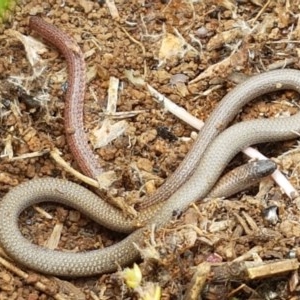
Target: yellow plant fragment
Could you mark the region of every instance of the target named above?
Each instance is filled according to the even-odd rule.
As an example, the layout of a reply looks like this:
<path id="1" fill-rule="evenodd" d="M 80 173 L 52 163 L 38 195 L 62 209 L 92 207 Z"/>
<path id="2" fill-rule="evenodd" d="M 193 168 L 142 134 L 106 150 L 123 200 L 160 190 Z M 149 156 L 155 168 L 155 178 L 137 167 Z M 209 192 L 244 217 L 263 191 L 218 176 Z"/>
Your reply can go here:
<path id="1" fill-rule="evenodd" d="M 124 279 L 127 286 L 131 288 L 135 288 L 139 286 L 141 282 L 142 278 L 141 270 L 137 264 L 135 264 L 134 263 L 133 268 L 125 268 L 123 272 L 122 273 Z"/>

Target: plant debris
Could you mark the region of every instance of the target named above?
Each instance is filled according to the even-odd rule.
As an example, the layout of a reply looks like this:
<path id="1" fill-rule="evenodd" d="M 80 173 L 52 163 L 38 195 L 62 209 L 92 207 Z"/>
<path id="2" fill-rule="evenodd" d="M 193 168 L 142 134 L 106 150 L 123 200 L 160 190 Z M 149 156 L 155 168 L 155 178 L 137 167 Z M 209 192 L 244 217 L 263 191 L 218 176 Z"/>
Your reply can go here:
<path id="1" fill-rule="evenodd" d="M 87 86 L 84 111 L 85 127 L 90 138 L 94 133 L 95 151 L 101 164 L 107 172 L 101 180 L 109 194 L 128 214 L 135 214 L 134 205 L 141 202 L 145 194 L 153 192 L 175 170 L 192 145 L 195 134 L 195 128 L 199 129 L 223 96 L 246 77 L 272 69 L 286 67 L 299 69 L 300 11 L 299 1 L 241 1 L 219 0 L 197 1 L 184 0 L 154 1 L 133 0 L 129 1 L 50 1 L 24 0 L 15 6 L 14 13 L 8 13 L 0 27 L 0 94 L 1 138 L 0 191 L 2 196 L 21 182 L 45 176 L 58 177 L 98 187 L 100 183 L 82 176 L 67 146 L 63 125 L 63 113 L 67 74 L 65 61 L 60 53 L 29 30 L 28 19 L 30 15 L 39 15 L 74 37 L 84 53 L 87 67 Z M 295 191 L 288 197 L 267 177 L 259 186 L 227 199 L 200 199 L 163 229 L 146 233 L 144 245 L 137 245 L 145 259 L 138 262 L 138 290 L 127 285 L 121 270 L 113 274 L 102 274 L 91 278 L 61 279 L 34 273 L 12 262 L 0 251 L 0 299 L 164 299 L 297 299 L 299 295 L 299 266 L 300 206 L 299 197 Z M 87 251 L 108 246 L 125 238 L 96 224 L 80 213 L 69 208 L 48 204 L 40 207 L 30 208 L 21 214 L 19 224 L 22 233 L 32 242 L 69 251 Z M 244 108 L 235 121 L 295 114 L 299 109 L 299 95 L 290 91 L 265 95 Z M 300 151 L 297 140 L 279 143 L 258 145 L 259 150 L 274 160 L 295 189 L 299 191 Z M 231 168 L 245 161 L 243 155 L 238 155 L 228 167 Z M 108 123 L 103 134 L 100 130 L 104 121 Z M 176 117 L 184 113 L 184 122 Z"/>

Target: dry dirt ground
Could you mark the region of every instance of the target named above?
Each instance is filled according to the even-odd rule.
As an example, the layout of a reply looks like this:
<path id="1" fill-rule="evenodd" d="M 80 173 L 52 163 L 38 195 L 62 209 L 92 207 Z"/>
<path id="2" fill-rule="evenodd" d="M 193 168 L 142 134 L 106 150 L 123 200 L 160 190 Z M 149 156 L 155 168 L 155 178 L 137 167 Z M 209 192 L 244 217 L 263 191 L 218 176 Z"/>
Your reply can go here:
<path id="1" fill-rule="evenodd" d="M 67 74 L 65 60 L 57 50 L 45 43 L 47 50 L 39 59 L 44 68 L 40 75 L 34 78 L 34 69 L 30 64 L 22 35 L 38 36 L 28 28 L 29 15 L 39 15 L 73 37 L 84 51 L 87 68 L 87 89 L 85 97 L 85 125 L 91 141 L 104 140 L 98 130 L 107 119 L 110 126 L 117 124 L 117 133 L 115 139 L 96 149 L 101 165 L 107 170 L 114 171 L 117 179 L 111 187 L 111 195 L 131 208 L 144 195 L 153 191 L 175 170 L 193 143 L 197 130 L 183 122 L 154 100 L 146 86 L 138 86 L 131 78 L 143 78 L 149 85 L 194 116 L 204 121 L 217 104 L 236 84 L 244 81 L 246 77 L 273 69 L 286 68 L 299 69 L 300 2 L 289 0 L 215 0 L 201 1 L 191 0 L 149 1 L 135 0 L 127 1 L 47 0 L 19 1 L 0 28 L 0 80 L 1 146 L 0 189 L 2 196 L 19 183 L 46 176 L 64 178 L 80 183 L 79 179 L 69 173 L 50 156 L 50 150 L 59 149 L 63 159 L 78 168 L 66 144 L 63 123 L 63 113 Z M 70 279 L 43 276 L 11 262 L 1 253 L 0 276 L 0 299 L 263 299 L 300 299 L 298 269 L 300 227 L 298 198 L 290 199 L 267 177 L 259 186 L 230 198 L 198 202 L 164 228 L 154 234 L 150 232 L 144 244 L 146 259 L 137 262 L 142 274 L 142 281 L 134 290 L 125 283 L 123 271 L 88 278 Z M 55 226 L 61 232 L 58 248 L 79 251 L 102 248 L 120 240 L 123 236 L 107 231 L 74 210 L 49 204 L 27 210 L 20 216 L 20 229 L 32 242 L 42 245 L 48 240 Z M 289 91 L 265 96 L 243 109 L 235 121 L 294 113 L 298 110 L 298 94 Z M 300 158 L 296 140 L 287 142 L 258 146 L 264 154 L 275 159 L 279 166 L 297 190 L 299 186 L 298 175 Z M 107 109 L 108 92 L 111 86 L 111 78 L 119 79 L 116 110 Z M 247 159 L 240 154 L 230 166 L 234 166 Z"/>

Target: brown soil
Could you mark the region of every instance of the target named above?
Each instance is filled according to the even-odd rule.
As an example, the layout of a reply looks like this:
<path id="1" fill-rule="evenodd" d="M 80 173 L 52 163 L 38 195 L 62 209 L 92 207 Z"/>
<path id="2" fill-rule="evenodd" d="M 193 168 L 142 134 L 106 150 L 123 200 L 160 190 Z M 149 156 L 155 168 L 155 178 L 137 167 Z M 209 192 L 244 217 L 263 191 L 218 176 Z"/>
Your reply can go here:
<path id="1" fill-rule="evenodd" d="M 33 0 L 20 2 L 0 28 L 1 143 L 0 190 L 2 196 L 19 183 L 41 177 L 48 176 L 80 181 L 60 167 L 49 155 L 49 149 L 58 148 L 62 153 L 62 158 L 77 168 L 66 144 L 63 124 L 64 90 L 67 74 L 63 57 L 51 46 L 43 56 L 47 61 L 47 69 L 35 80 L 31 79 L 32 71 L 23 46 L 12 30 L 38 38 L 28 27 L 29 16 L 37 14 L 75 38 L 86 56 L 88 78 L 85 102 L 85 125 L 88 131 L 95 129 L 103 119 L 110 76 L 117 77 L 122 85 L 118 93 L 117 112 L 141 111 L 134 116 L 125 118 L 127 126 L 126 132 L 105 147 L 95 150 L 105 170 L 114 170 L 118 176 L 111 194 L 134 205 L 145 192 L 150 192 L 175 170 L 191 146 L 195 130 L 178 119 L 155 102 L 146 88 L 133 85 L 125 75 L 125 70 L 133 70 L 135 76 L 144 78 L 151 86 L 199 119 L 205 120 L 224 95 L 247 76 L 273 69 L 286 67 L 299 69 L 299 48 L 300 24 L 298 20 L 300 6 L 298 1 L 224 0 L 194 1 L 183 0 L 163 1 L 116 1 L 115 5 L 120 18 L 113 17 L 105 1 L 43 1 Z M 167 227 L 154 234 L 156 243 L 149 246 L 150 236 L 147 242 L 151 257 L 138 262 L 144 276 L 138 291 L 127 286 L 121 272 L 96 276 L 92 278 L 69 279 L 62 281 L 52 277 L 44 277 L 18 265 L 23 272 L 0 265 L 0 299 L 156 299 L 138 296 L 154 288 L 152 283 L 162 289 L 161 299 L 187 299 L 201 299 L 197 292 L 190 292 L 195 280 L 201 278 L 205 284 L 199 284 L 203 299 L 296 299 L 299 295 L 297 264 L 283 273 L 272 264 L 279 261 L 286 266 L 290 257 L 298 258 L 300 228 L 298 199 L 291 201 L 270 179 L 266 179 L 257 187 L 226 200 L 215 199 L 193 205 Z M 107 246 L 123 237 L 109 232 L 73 210 L 46 204 L 42 208 L 51 214 L 54 219 L 49 219 L 32 208 L 25 211 L 20 218 L 20 229 L 30 240 L 42 246 L 49 237 L 55 224 L 64 223 L 58 248 L 82 251 Z M 263 117 L 270 117 L 284 111 L 297 112 L 296 93 L 286 92 L 266 96 L 245 108 L 235 121 Z M 295 187 L 299 188 L 298 171 L 300 158 L 296 141 L 259 147 L 269 157 L 278 157 L 276 161 Z M 248 267 L 238 265 L 240 272 L 237 276 L 228 263 L 238 258 L 241 262 L 254 260 L 268 271 L 263 278 L 250 278 Z M 177 31 L 186 42 L 181 51 L 164 43 L 167 33 L 175 42 L 179 40 Z M 273 223 L 266 220 L 265 213 L 272 205 L 276 207 L 279 219 Z M 36 282 L 44 282 L 48 288 L 43 293 Z M 239 155 L 232 166 L 246 159 Z M 194 84 L 190 82 L 201 74 L 203 78 Z M 144 187 L 147 178 L 154 179 Z M 222 270 L 214 269 L 221 262 Z M 178 82 L 177 74 L 185 82 Z M 272 266 L 279 272 L 271 272 Z"/>

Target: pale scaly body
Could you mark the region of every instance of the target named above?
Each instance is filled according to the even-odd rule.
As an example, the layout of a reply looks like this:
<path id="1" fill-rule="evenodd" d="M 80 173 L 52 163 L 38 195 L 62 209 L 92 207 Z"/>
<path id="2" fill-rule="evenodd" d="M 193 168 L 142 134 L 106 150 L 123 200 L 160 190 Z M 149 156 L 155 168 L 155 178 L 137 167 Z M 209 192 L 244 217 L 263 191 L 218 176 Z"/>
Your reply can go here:
<path id="1" fill-rule="evenodd" d="M 97 222 L 114 230 L 125 232 L 129 232 L 133 230 L 136 223 L 126 219 L 120 212 L 89 191 L 75 184 L 61 180 L 48 178 L 30 181 L 11 190 L 3 199 L 0 205 L 0 243 L 8 254 L 22 264 L 44 273 L 66 276 L 87 276 L 116 270 L 117 264 L 125 265 L 138 258 L 138 252 L 132 243 L 142 243 L 144 230 L 154 224 L 158 227 L 165 225 L 175 212 L 183 211 L 191 202 L 204 197 L 209 193 L 224 168 L 233 156 L 242 149 L 252 144 L 269 141 L 285 140 L 296 137 L 295 132 L 299 131 L 300 115 L 282 119 L 262 120 L 241 123 L 231 127 L 215 138 L 216 135 L 226 127 L 243 105 L 262 94 L 283 89 L 293 89 L 299 92 L 300 88 L 300 72 L 295 70 L 282 70 L 269 72 L 253 77 L 237 87 L 224 98 L 208 119 L 194 146 L 178 169 L 161 192 L 156 193 L 156 197 L 164 199 L 168 195 L 166 203 L 158 203 L 141 212 L 139 218 L 140 223 L 146 223 L 146 226 L 135 231 L 118 244 L 104 249 L 81 253 L 66 253 L 44 249 L 32 244 L 21 235 L 18 229 L 17 220 L 21 211 L 32 204 L 47 201 L 59 202 L 75 208 L 89 216 Z M 40 25 L 45 27 L 45 22 L 39 21 L 36 25 Z M 189 174 L 196 168 L 194 173 L 188 181 Z M 155 197 L 149 203 L 158 201 Z M 78 52 L 78 48 L 74 47 L 73 51 Z"/>
<path id="2" fill-rule="evenodd" d="M 163 204 L 161 203 L 141 212 L 140 218 L 147 221 L 147 225 L 135 231 L 122 241 L 110 247 L 103 249 L 80 253 L 66 253 L 46 249 L 32 244 L 21 235 L 18 228 L 18 217 L 21 211 L 32 204 L 47 201 L 52 201 L 66 204 L 77 209 L 98 222 L 112 229 L 123 231 L 123 223 L 108 210 L 112 208 L 97 196 L 85 189 L 73 183 L 57 179 L 47 179 L 33 180 L 12 189 L 3 199 L 0 205 L 0 242 L 7 254 L 25 266 L 44 273 L 66 276 L 86 276 L 114 271 L 118 265 L 126 265 L 135 260 L 139 255 L 133 243 L 142 244 L 144 231 L 151 228 L 152 224 L 159 228 L 165 225 L 172 217 L 174 212 L 178 213 L 182 211 L 192 202 L 204 198 L 210 191 L 228 162 L 241 150 L 250 145 L 265 142 L 279 141 L 296 138 L 300 129 L 300 112 L 290 117 L 249 121 L 239 123 L 228 128 L 213 140 L 202 156 L 200 163 L 191 177 Z M 245 97 L 249 101 L 266 92 L 275 91 L 282 89 L 293 89 L 299 92 L 300 88 L 300 72 L 295 70 L 278 70 L 256 75 L 234 89 L 223 99 L 208 121 L 204 130 L 208 130 L 212 127 L 226 126 L 227 113 L 225 108 L 232 107 L 236 112 L 241 103 L 245 104 Z M 101 211 L 105 208 L 107 214 L 105 221 L 101 220 Z"/>
<path id="3" fill-rule="evenodd" d="M 60 50 L 67 62 L 69 76 L 68 79 L 68 87 L 66 95 L 64 115 L 64 120 L 67 142 L 76 162 L 84 174 L 97 180 L 100 175 L 102 174 L 103 170 L 88 144 L 88 140 L 84 131 L 83 122 L 83 108 L 85 89 L 85 67 L 84 56 L 80 48 L 74 40 L 68 35 L 55 26 L 46 22 L 42 19 L 38 17 L 31 17 L 29 23 L 30 27 L 40 34 L 44 38 Z M 167 199 L 183 184 L 192 173 L 199 163 L 201 156 L 212 139 L 220 132 L 222 128 L 210 127 L 210 130 L 206 130 L 200 133 L 191 150 L 186 156 L 178 168 L 165 182 L 165 183 L 152 194 L 144 198 L 142 203 L 138 206 L 139 210 L 143 210 L 153 204 Z M 227 116 L 227 123 L 234 117 L 235 113 L 234 111 Z M 232 180 L 225 181 L 225 190 L 231 189 L 229 184 Z M 249 167 L 246 168 L 251 171 Z"/>

